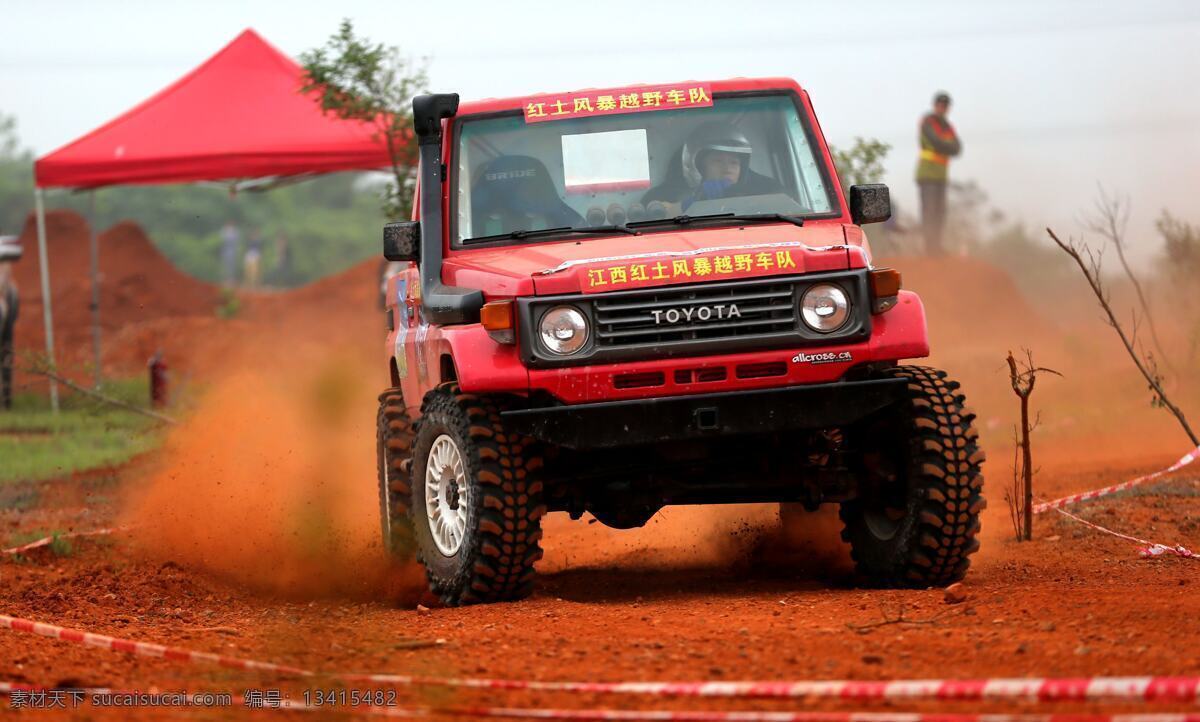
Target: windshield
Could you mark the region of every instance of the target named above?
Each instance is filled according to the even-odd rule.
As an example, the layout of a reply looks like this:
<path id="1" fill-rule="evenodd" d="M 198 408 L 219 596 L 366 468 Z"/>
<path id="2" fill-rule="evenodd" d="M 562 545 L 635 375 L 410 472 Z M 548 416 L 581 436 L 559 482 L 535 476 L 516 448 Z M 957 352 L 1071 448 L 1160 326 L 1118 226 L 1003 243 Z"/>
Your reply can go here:
<path id="1" fill-rule="evenodd" d="M 715 98 L 710 106 L 527 123 L 521 114 L 462 122 L 457 155 L 456 243 L 523 237 L 527 232 L 606 226 L 669 224 L 674 217 L 722 214 L 785 214 L 798 217 L 827 214 L 833 210 L 828 183 L 804 122 L 790 94 Z M 558 232 L 534 234 L 531 239 L 555 238 Z"/>

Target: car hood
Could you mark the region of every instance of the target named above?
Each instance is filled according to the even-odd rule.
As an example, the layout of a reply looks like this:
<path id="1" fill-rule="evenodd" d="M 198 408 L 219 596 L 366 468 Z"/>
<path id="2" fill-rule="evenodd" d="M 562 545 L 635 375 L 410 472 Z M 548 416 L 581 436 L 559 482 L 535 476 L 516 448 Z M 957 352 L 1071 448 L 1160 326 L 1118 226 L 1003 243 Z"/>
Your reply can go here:
<path id="1" fill-rule="evenodd" d="M 870 260 L 858 228 L 835 223 L 811 224 L 801 227 L 775 224 L 599 237 L 583 241 L 567 240 L 455 252 L 444 261 L 445 281 L 453 285 L 484 289 L 490 295 L 523 295 L 531 291 L 539 295 L 607 292 L 657 286 L 864 268 Z"/>

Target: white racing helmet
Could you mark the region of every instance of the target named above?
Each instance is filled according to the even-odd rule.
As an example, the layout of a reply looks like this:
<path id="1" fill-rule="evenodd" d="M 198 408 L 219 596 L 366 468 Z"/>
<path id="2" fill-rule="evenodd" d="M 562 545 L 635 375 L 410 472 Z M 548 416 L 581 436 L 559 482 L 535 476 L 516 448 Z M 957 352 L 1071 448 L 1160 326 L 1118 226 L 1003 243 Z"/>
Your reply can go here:
<path id="1" fill-rule="evenodd" d="M 748 167 L 752 152 L 752 146 L 747 136 L 730 123 L 721 121 L 710 121 L 697 127 L 689 136 L 683 147 L 682 162 L 684 177 L 690 187 L 698 187 L 702 180 L 700 165 L 704 155 L 711 151 L 721 151 L 741 155 L 743 172 Z"/>

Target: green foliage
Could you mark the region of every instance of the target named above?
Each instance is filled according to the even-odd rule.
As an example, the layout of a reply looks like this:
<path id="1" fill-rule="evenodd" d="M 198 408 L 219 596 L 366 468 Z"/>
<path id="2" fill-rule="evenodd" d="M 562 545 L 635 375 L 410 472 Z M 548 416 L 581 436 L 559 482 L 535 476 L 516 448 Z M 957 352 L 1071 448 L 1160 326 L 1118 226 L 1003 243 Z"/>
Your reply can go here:
<path id="1" fill-rule="evenodd" d="M 44 393 L 16 394 L 12 411 L 0 411 L 0 469 L 0 482 L 31 481 L 65 476 L 78 471 L 120 464 L 157 446 L 162 438 L 161 430 L 152 419 L 98 402 L 81 395 L 67 393 L 62 397 L 61 411 L 57 416 L 49 410 Z M 104 393 L 130 403 L 148 406 L 148 384 L 144 378 L 106 383 Z"/>
<path id="2" fill-rule="evenodd" d="M 0 160 L 30 160 L 29 151 L 20 149 L 20 144 L 16 129 L 17 122 L 15 117 L 0 113 Z"/>
<path id="3" fill-rule="evenodd" d="M 830 148 L 840 180 L 846 189 L 850 186 L 881 182 L 884 172 L 883 163 L 892 146 L 877 139 L 865 139 L 861 137 L 855 137 L 853 146 L 848 150 L 842 150 L 834 147 Z"/>
<path id="4" fill-rule="evenodd" d="M 355 35 L 352 22 L 346 18 L 324 47 L 302 53 L 301 59 L 306 75 L 302 92 L 318 91 L 322 110 L 343 119 L 369 122 L 375 126 L 378 136 L 386 142 L 392 162 L 393 179 L 384 197 L 383 210 L 387 218 L 404 219 L 410 217 L 417 159 L 415 143 L 411 142 L 411 102 L 413 97 L 425 91 L 428 83 L 426 61 L 413 61 L 403 56 L 398 48 L 374 43 Z"/>
<path id="5" fill-rule="evenodd" d="M 217 306 L 216 313 L 219 318 L 227 320 L 237 317 L 241 309 L 241 302 L 238 296 L 231 289 L 225 288 L 221 290 L 219 306 Z"/>
<path id="6" fill-rule="evenodd" d="M 1155 224 L 1163 241 L 1162 271 L 1168 281 L 1166 290 L 1176 315 L 1185 326 L 1188 340 L 1187 363 L 1194 366 L 1200 355 L 1200 286 L 1195 282 L 1200 275 L 1200 228 L 1174 217 L 1165 208 Z"/>
<path id="7" fill-rule="evenodd" d="M 67 557 L 73 555 L 74 551 L 74 547 L 70 539 L 63 536 L 61 531 L 55 531 L 53 535 L 49 548 L 54 555 L 58 557 Z"/>
<path id="8" fill-rule="evenodd" d="M 0 113 L 0 235 L 20 233 L 21 226 L 33 200 L 32 157 L 28 150 L 21 149 L 16 129 L 16 118 Z"/>
<path id="9" fill-rule="evenodd" d="M 1168 274 L 1193 281 L 1200 273 L 1200 228 L 1176 218 L 1164 209 L 1155 224 L 1164 242 L 1164 260 Z"/>

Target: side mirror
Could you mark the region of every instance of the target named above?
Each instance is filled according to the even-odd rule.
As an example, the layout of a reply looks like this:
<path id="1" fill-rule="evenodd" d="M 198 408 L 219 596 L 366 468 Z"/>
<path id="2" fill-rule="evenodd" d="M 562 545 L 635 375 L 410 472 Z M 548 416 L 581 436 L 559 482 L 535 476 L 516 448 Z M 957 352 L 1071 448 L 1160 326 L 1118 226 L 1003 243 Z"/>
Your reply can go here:
<path id="1" fill-rule="evenodd" d="M 420 232 L 420 221 L 386 223 L 383 230 L 383 254 L 387 261 L 398 262 L 410 261 L 416 262 L 419 256 Z"/>
<path id="2" fill-rule="evenodd" d="M 851 185 L 849 203 L 852 222 L 857 225 L 887 221 L 891 216 L 890 192 L 886 184 Z"/>

